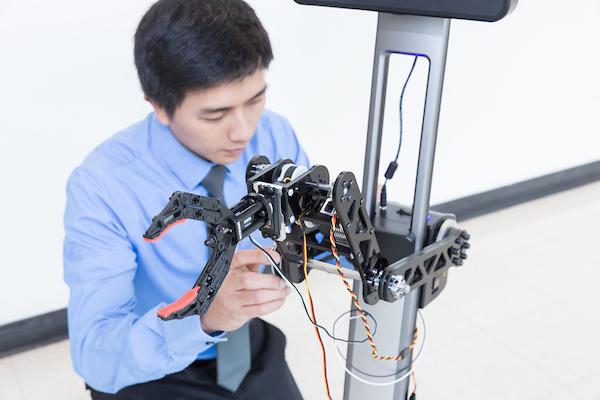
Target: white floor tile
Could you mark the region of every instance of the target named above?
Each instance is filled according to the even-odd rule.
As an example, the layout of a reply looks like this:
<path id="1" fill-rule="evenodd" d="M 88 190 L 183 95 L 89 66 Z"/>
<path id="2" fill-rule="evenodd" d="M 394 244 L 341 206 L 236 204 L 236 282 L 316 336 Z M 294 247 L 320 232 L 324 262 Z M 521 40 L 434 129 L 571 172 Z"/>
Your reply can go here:
<path id="1" fill-rule="evenodd" d="M 483 335 L 474 335 L 466 337 L 443 349 L 437 349 L 435 353 L 427 352 L 417 371 L 422 393 L 428 393 L 430 387 L 443 394 L 445 399 L 470 400 L 487 400 L 532 399 L 559 389 L 561 386 L 554 379 L 512 353 L 496 341 Z M 422 397 L 428 399 L 428 395 Z"/>
<path id="2" fill-rule="evenodd" d="M 534 400 L 563 400 L 567 399 L 572 400 L 600 400 L 600 382 L 599 377 L 595 376 L 580 381 L 575 384 L 565 387 L 547 396 L 541 397 Z"/>
<path id="3" fill-rule="evenodd" d="M 67 340 L 47 346 L 18 354 L 7 359 L 15 372 L 16 379 L 23 394 L 23 400 L 59 399 L 64 400 L 74 400 L 89 399 L 89 394 L 85 391 L 83 380 L 73 372 L 70 359 Z"/>
<path id="4" fill-rule="evenodd" d="M 20 389 L 13 370 L 7 359 L 0 359 L 0 399 L 5 400 L 23 400 L 24 398 Z"/>

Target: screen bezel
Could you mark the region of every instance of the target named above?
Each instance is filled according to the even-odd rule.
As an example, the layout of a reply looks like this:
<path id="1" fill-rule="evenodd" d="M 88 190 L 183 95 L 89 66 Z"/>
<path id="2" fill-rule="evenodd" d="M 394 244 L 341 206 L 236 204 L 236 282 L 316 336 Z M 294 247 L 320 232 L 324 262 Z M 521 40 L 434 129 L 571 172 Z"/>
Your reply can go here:
<path id="1" fill-rule="evenodd" d="M 297 4 L 353 9 L 383 12 L 397 14 L 415 15 L 435 17 L 470 20 L 490 22 L 495 22 L 500 20 L 513 11 L 519 0 L 495 0 L 503 3 L 500 12 L 494 15 L 484 14 L 478 13 L 474 11 L 471 13 L 466 12 L 459 13 L 451 10 L 443 11 L 420 10 L 408 8 L 398 5 L 394 5 L 375 7 L 368 3 L 368 1 L 363 1 L 364 4 L 355 5 L 341 4 L 339 0 L 294 0 Z"/>

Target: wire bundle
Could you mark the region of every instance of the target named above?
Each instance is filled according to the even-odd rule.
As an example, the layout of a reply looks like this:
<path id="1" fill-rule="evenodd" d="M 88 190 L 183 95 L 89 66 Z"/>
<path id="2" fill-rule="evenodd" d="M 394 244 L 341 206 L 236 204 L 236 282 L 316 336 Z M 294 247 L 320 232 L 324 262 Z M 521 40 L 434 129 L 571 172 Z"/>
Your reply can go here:
<path id="1" fill-rule="evenodd" d="M 303 235 L 303 267 L 306 284 L 306 289 L 310 304 L 310 313 L 298 288 L 287 279 L 271 255 L 250 236 L 250 241 L 270 259 L 272 268 L 274 268 L 279 276 L 286 281 L 288 285 L 296 291 L 302 303 L 307 316 L 314 328 L 321 347 L 324 382 L 329 400 L 332 398 L 328 381 L 326 351 L 319 330 L 323 330 L 334 342 L 344 342 L 350 344 L 359 344 L 368 341 L 373 351 L 374 358 L 380 360 L 401 360 L 402 357 L 379 356 L 373 338 L 377 329 L 377 320 L 368 312 L 362 309 L 356 295 L 346 280 L 340 265 L 335 239 L 333 235 L 337 221 L 337 216 L 334 211 L 332 219 L 332 225 L 330 229 L 331 249 L 335 259 L 338 272 L 352 298 L 357 309 L 348 311 L 339 316 L 336 323 L 343 315 L 354 311 L 358 311 L 368 336 L 362 340 L 346 340 L 335 336 L 335 325 L 332 333 L 317 323 L 312 297 L 310 293 L 308 274 L 307 249 L 306 234 Z M 348 367 L 356 370 L 367 376 L 382 378 L 395 376 L 404 371 L 404 368 L 388 375 L 373 375 L 362 371 L 353 365 L 344 365 L 345 360 L 336 344 L 338 358 L 347 374 L 366 384 L 376 386 L 384 386 L 393 385 L 412 375 L 415 386 L 411 399 L 412 400 L 416 397 L 416 381 L 413 368 L 399 378 L 388 382 L 374 382 L 363 379 L 353 373 Z M 424 343 L 422 343 L 412 363 L 417 361 L 422 352 Z M 414 339 L 409 348 L 413 349 L 417 343 L 418 330 L 416 330 Z M 367 317 L 371 317 L 375 325 L 373 332 L 368 323 Z M 425 330 L 425 321 L 420 313 L 421 319 Z M 304 229 L 300 219 L 296 222 Z"/>
<path id="2" fill-rule="evenodd" d="M 328 380 L 327 367 L 326 353 L 325 349 L 319 330 L 317 326 L 317 321 L 315 313 L 314 308 L 313 300 L 310 292 L 308 275 L 307 264 L 307 245 L 306 236 L 307 235 L 303 234 L 303 268 L 305 279 L 305 285 L 307 296 L 309 300 L 310 309 L 312 320 L 317 338 L 319 342 L 322 354 L 322 359 L 324 382 L 328 399 L 331 400 L 331 396 L 329 384 Z M 301 224 L 300 220 L 298 224 Z"/>
<path id="3" fill-rule="evenodd" d="M 335 228 L 337 225 L 337 214 L 334 212 L 331 219 L 330 239 L 331 247 L 331 251 L 336 261 L 336 266 L 338 273 L 351 297 L 360 317 L 366 332 L 372 351 L 371 355 L 375 360 L 398 361 L 403 359 L 403 355 L 387 356 L 379 355 L 373 338 L 373 334 L 367 320 L 366 315 L 361 306 L 358 297 L 346 279 L 341 266 L 337 249 L 334 233 Z M 412 350 L 416 345 L 418 337 L 418 329 L 416 328 L 414 337 L 409 349 Z"/>

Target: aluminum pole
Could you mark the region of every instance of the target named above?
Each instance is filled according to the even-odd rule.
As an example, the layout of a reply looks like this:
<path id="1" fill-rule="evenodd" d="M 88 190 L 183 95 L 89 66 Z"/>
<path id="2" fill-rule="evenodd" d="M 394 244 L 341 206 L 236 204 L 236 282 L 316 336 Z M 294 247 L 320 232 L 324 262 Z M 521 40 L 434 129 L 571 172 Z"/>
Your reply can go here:
<path id="1" fill-rule="evenodd" d="M 374 215 L 377 200 L 376 193 L 378 178 L 389 59 L 392 54 L 418 55 L 426 57 L 430 62 L 414 198 L 411 233 L 415 238 L 416 251 L 422 249 L 427 225 L 426 219 L 429 211 L 431 184 L 448 43 L 450 23 L 449 19 L 379 13 L 369 119 L 363 181 L 363 193 L 370 215 Z M 376 340 L 381 352 L 387 355 L 397 354 L 412 342 L 416 320 L 419 292 L 415 290 L 402 301 L 391 303 L 380 302 L 372 307 L 362 304 L 364 308 L 376 318 L 380 327 Z M 367 385 L 346 375 L 344 396 L 345 400 L 382 399 L 406 399 L 408 392 L 408 378 L 391 386 L 377 386 Z M 377 361 L 372 358 L 369 345 L 349 345 L 347 368 L 351 370 L 353 365 L 368 373 L 382 375 L 400 369 L 408 370 L 411 364 L 410 359 L 401 362 Z M 364 336 L 363 328 L 358 320 L 352 320 L 348 337 L 352 340 L 361 340 Z M 381 379 L 363 376 L 367 380 L 386 382 L 393 378 Z M 355 281 L 354 290 L 359 294 L 362 286 Z M 360 372 L 353 370 L 360 377 Z"/>

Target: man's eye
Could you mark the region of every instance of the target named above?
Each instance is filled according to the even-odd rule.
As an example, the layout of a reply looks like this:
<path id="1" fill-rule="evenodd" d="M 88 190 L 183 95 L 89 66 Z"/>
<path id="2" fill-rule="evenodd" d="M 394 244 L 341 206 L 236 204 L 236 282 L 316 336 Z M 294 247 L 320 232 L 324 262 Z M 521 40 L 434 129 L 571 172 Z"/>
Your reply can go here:
<path id="1" fill-rule="evenodd" d="M 249 104 L 254 105 L 259 103 L 262 102 L 263 98 L 262 96 L 260 97 L 259 97 L 250 101 Z"/>
<path id="2" fill-rule="evenodd" d="M 206 121 L 212 122 L 216 122 L 221 121 L 224 117 L 224 115 L 219 115 L 221 116 L 213 117 L 208 117 L 202 118 Z"/>

